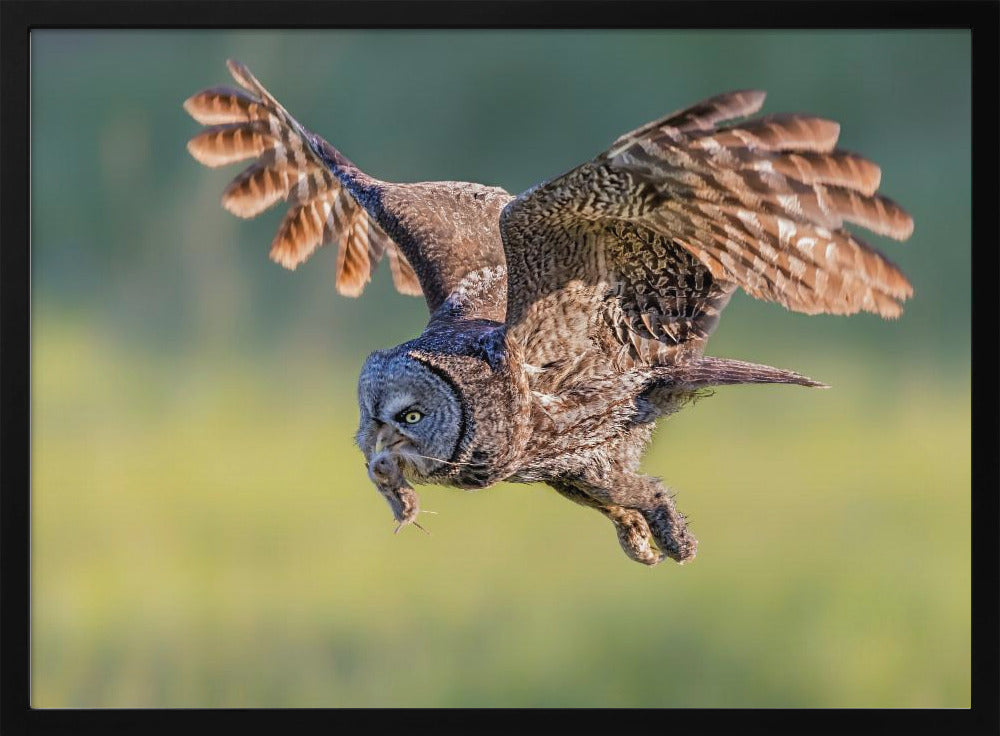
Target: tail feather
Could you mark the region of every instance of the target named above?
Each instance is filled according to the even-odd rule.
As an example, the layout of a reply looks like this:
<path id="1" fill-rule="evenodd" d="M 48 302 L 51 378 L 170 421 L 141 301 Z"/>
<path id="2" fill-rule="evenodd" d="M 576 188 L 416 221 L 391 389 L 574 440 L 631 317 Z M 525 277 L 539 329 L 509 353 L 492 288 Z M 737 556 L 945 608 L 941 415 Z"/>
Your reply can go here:
<path id="1" fill-rule="evenodd" d="M 791 384 L 828 389 L 828 385 L 794 372 L 765 365 L 736 360 L 703 356 L 694 360 L 664 369 L 665 382 L 670 388 L 695 389 L 721 385 L 753 383 L 768 383 Z"/>

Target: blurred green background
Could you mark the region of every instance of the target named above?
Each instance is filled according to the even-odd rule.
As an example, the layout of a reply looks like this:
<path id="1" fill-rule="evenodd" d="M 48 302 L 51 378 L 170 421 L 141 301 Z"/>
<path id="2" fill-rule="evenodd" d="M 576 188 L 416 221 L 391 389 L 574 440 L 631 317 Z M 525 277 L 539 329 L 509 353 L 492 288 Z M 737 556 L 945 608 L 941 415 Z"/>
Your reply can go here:
<path id="1" fill-rule="evenodd" d="M 323 706 L 968 707 L 970 700 L 970 40 L 968 32 L 519 32 L 495 31 L 87 32 L 32 32 L 32 705 L 36 707 Z M 242 222 L 218 207 L 222 188 L 238 170 L 201 168 L 183 148 L 198 128 L 180 104 L 198 89 L 229 82 L 225 58 L 243 60 L 293 114 L 372 174 L 390 180 L 458 179 L 500 185 L 515 193 L 586 160 L 627 130 L 714 93 L 751 86 L 769 90 L 765 111 L 808 111 L 842 122 L 841 144 L 883 165 L 883 191 L 913 213 L 917 229 L 906 245 L 869 237 L 910 275 L 916 293 L 901 319 L 806 317 L 738 295 L 726 312 L 709 352 L 792 368 L 833 385 L 828 392 L 786 387 L 729 387 L 662 423 L 643 467 L 672 485 L 702 545 L 692 565 L 646 568 L 626 560 L 606 519 L 539 486 L 504 485 L 475 493 L 423 487 L 429 537 L 409 529 L 395 537 L 390 511 L 368 482 L 354 443 L 356 375 L 367 352 L 416 336 L 427 319 L 422 301 L 395 294 L 385 268 L 357 301 L 334 294 L 334 251 L 326 248 L 293 275 L 265 256 L 281 212 Z"/>

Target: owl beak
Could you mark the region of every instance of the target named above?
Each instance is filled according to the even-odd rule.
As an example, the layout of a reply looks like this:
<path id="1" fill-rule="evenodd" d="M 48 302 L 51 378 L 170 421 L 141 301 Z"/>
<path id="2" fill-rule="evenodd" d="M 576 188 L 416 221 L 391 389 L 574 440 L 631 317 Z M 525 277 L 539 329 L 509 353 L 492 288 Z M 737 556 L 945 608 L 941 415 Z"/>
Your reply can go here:
<path id="1" fill-rule="evenodd" d="M 378 430 L 376 435 L 374 448 L 376 454 L 381 453 L 387 447 L 394 443 L 398 438 L 396 431 L 390 425 L 383 425 Z"/>

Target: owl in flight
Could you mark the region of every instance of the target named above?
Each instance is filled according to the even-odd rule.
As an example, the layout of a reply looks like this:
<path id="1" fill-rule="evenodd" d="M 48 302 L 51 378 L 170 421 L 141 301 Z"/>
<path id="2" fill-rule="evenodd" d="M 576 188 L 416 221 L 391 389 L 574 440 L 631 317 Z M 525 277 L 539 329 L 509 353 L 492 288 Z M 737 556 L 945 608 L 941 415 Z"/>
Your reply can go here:
<path id="1" fill-rule="evenodd" d="M 187 144 L 195 160 L 212 167 L 254 159 L 223 193 L 223 206 L 238 217 L 251 218 L 282 200 L 289 206 L 271 246 L 270 259 L 292 270 L 324 244 L 337 242 L 336 289 L 346 296 L 358 297 L 381 258 L 387 258 L 395 286 L 401 293 L 425 298 L 430 317 L 422 334 L 407 343 L 369 355 L 359 378 L 360 425 L 356 437 L 372 480 L 401 525 L 415 522 L 420 506 L 410 483 L 434 483 L 474 490 L 502 481 L 546 483 L 569 500 L 594 508 L 613 522 L 622 548 L 631 559 L 651 566 L 668 557 L 682 563 L 695 557 L 697 543 L 665 486 L 637 469 L 656 422 L 708 387 L 742 383 L 823 385 L 792 371 L 704 355 L 705 344 L 735 289 L 799 312 L 849 314 L 863 310 L 894 319 L 913 289 L 898 268 L 844 227 L 846 221 L 901 241 L 912 234 L 912 220 L 898 205 L 877 193 L 881 169 L 857 155 L 836 149 L 838 123 L 797 113 L 749 118 L 763 106 L 764 92 L 740 91 L 716 96 L 624 134 L 596 158 L 514 197 L 500 188 L 465 182 L 390 183 L 369 176 L 323 139 L 298 123 L 240 63 L 229 61 L 229 70 L 242 89 L 218 87 L 196 93 L 183 106 L 205 129 Z"/>

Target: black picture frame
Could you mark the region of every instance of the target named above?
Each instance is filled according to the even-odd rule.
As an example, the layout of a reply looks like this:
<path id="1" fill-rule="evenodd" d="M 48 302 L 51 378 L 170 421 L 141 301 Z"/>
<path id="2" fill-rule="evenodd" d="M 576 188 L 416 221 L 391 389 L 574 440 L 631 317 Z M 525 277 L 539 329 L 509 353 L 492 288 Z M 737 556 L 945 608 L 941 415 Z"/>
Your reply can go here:
<path id="1" fill-rule="evenodd" d="M 2 733 L 176 733 L 180 730 L 347 728 L 453 731 L 503 731 L 582 728 L 731 730 L 742 733 L 884 733 L 890 730 L 926 729 L 956 734 L 997 733 L 1000 726 L 998 671 L 998 452 L 997 275 L 998 185 L 997 46 L 1000 6 L 997 2 L 730 2 L 491 1 L 355 2 L 226 2 L 6 1 L 0 7 L 2 129 L 0 133 L 0 276 L 0 380 L 2 384 L 2 463 L 0 467 L 0 550 L 2 565 L 2 665 L 0 673 Z M 968 710 L 584 710 L 575 711 L 475 710 L 32 710 L 29 704 L 30 564 L 30 310 L 29 151 L 30 31 L 41 28 L 183 28 L 447 27 L 558 28 L 968 28 L 973 32 L 973 461 L 973 560 L 972 708 Z M 240 5 L 241 23 L 233 25 L 233 5 Z"/>

